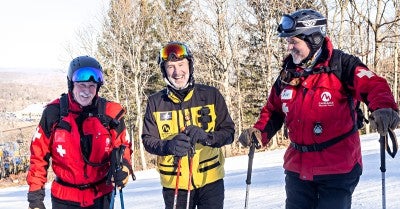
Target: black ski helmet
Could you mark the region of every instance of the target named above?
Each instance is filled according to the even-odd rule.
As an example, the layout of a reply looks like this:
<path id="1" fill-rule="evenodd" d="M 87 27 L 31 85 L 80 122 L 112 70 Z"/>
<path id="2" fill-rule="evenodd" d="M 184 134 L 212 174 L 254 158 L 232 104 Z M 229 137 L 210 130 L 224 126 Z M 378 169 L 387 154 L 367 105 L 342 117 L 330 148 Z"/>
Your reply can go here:
<path id="1" fill-rule="evenodd" d="M 305 36 L 311 35 L 315 33 L 320 33 L 324 38 L 326 35 L 326 31 L 327 21 L 325 17 L 318 12 L 314 10 L 310 9 L 302 9 L 292 13 L 288 15 L 287 14 L 283 15 L 278 27 L 279 37 L 291 37 L 301 35 L 307 35 Z"/>
<path id="2" fill-rule="evenodd" d="M 68 87 L 69 91 L 72 91 L 74 82 L 86 82 L 91 81 L 97 83 L 97 93 L 102 84 L 104 83 L 102 66 L 100 64 L 95 58 L 85 55 L 87 56 L 80 56 L 73 59 L 70 63 L 67 76 L 68 83 Z"/>
<path id="3" fill-rule="evenodd" d="M 323 45 L 323 41 L 326 36 L 327 19 L 323 15 L 316 11 L 311 9 L 302 9 L 292 13 L 288 15 L 287 14 L 283 15 L 278 27 L 278 37 L 297 37 L 305 41 L 309 45 L 311 52 L 309 56 L 310 57 Z"/>
<path id="4" fill-rule="evenodd" d="M 165 67 L 165 62 L 169 61 L 173 61 L 180 60 L 184 58 L 186 58 L 189 62 L 189 71 L 190 75 L 189 82 L 193 80 L 193 76 L 194 66 L 193 68 L 194 60 L 193 55 L 189 47 L 185 43 L 176 41 L 171 41 L 163 47 L 160 51 L 157 59 L 158 65 L 159 65 L 164 78 L 167 78 Z"/>

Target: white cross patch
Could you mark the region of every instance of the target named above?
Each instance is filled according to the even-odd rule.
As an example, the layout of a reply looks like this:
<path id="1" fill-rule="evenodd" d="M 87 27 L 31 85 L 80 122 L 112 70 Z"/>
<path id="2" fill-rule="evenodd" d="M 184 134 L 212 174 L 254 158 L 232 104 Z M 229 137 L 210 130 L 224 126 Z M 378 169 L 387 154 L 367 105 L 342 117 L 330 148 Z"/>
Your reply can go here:
<path id="1" fill-rule="evenodd" d="M 370 78 L 374 76 L 374 73 L 368 70 L 364 69 L 360 69 L 359 72 L 358 74 L 357 72 L 357 76 L 360 78 L 364 77 L 362 76 L 368 76 L 366 77 Z"/>
<path id="2" fill-rule="evenodd" d="M 66 150 L 62 148 L 62 145 L 58 145 L 57 147 L 57 151 L 60 155 L 62 157 L 66 154 Z"/>
<path id="3" fill-rule="evenodd" d="M 39 126 L 38 128 L 37 126 L 36 131 L 32 139 L 33 143 L 36 139 L 40 139 L 41 137 L 41 133 L 39 133 Z"/>

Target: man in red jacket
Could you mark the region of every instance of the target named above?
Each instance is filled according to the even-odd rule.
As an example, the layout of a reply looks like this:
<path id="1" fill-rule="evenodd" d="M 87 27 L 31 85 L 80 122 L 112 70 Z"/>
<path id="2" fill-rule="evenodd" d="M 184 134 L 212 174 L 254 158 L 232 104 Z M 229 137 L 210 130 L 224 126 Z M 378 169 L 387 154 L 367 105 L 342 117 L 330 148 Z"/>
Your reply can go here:
<path id="1" fill-rule="evenodd" d="M 98 92 L 103 82 L 103 74 L 102 67 L 96 59 L 88 56 L 81 56 L 71 60 L 67 78 L 69 92 L 46 106 L 36 132 L 33 137 L 30 148 L 31 152 L 30 167 L 27 177 L 29 188 L 28 196 L 29 208 L 34 209 L 44 209 L 45 184 L 47 180 L 47 172 L 50 162 L 56 178 L 52 183 L 51 190 L 52 208 L 59 209 L 76 209 L 81 208 L 106 209 L 110 208 L 111 194 L 114 187 L 110 182 L 111 178 L 117 187 L 123 187 L 127 183 L 129 174 L 133 173 L 131 166 L 131 143 L 125 138 L 126 130 L 123 118 L 125 112 L 121 105 L 107 100 L 98 96 Z M 123 169 L 116 169 L 118 165 Z"/>
<path id="2" fill-rule="evenodd" d="M 289 55 L 284 59 L 281 72 L 270 92 L 267 102 L 262 109 L 258 120 L 252 128 L 244 130 L 239 139 L 243 146 L 249 146 L 251 142 L 251 136 L 255 136 L 260 143 L 265 146 L 285 122 L 291 142 L 284 156 L 284 162 L 286 189 L 286 209 L 351 209 L 352 194 L 359 180 L 362 170 L 362 159 L 355 107 L 356 101 L 361 101 L 368 105 L 372 117 L 371 126 L 382 135 L 386 135 L 389 129 L 395 129 L 400 121 L 397 106 L 386 80 L 368 69 L 358 58 L 333 48 L 331 41 L 326 35 L 326 18 L 314 10 L 306 9 L 283 16 L 278 28 L 279 36 L 285 38 Z"/>

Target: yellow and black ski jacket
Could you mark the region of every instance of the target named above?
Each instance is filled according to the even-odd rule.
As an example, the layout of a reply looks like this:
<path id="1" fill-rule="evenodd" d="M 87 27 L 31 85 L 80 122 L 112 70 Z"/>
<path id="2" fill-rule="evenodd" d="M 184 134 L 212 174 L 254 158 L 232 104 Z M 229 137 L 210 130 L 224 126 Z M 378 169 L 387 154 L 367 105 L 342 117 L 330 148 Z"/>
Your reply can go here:
<path id="1" fill-rule="evenodd" d="M 224 99 L 220 92 L 214 87 L 199 84 L 195 84 L 182 101 L 167 88 L 154 94 L 149 97 L 144 118 L 142 138 L 145 149 L 150 153 L 158 155 L 157 160 L 157 167 L 160 174 L 161 182 L 162 186 L 168 188 L 175 188 L 176 182 L 177 166 L 173 155 L 167 155 L 165 148 L 166 140 L 170 140 L 176 135 L 185 127 L 189 125 L 194 125 L 202 128 L 210 135 L 206 145 L 197 143 L 194 148 L 195 152 L 193 159 L 193 173 L 192 184 L 194 188 L 200 188 L 208 184 L 216 181 L 224 177 L 224 158 L 221 147 L 232 143 L 234 138 L 234 123 L 231 118 Z M 186 156 L 181 159 L 181 165 L 179 183 L 179 189 L 187 189 L 189 178 L 189 158 Z"/>

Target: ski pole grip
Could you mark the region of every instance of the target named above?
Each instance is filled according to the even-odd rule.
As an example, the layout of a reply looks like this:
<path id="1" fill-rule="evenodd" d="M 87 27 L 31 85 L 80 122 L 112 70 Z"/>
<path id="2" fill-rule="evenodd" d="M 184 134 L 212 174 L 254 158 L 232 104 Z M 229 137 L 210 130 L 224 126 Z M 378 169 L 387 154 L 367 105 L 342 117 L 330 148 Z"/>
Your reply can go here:
<path id="1" fill-rule="evenodd" d="M 248 165 L 247 173 L 246 184 L 249 185 L 251 184 L 251 180 L 252 170 L 253 161 L 255 150 L 256 145 L 253 142 L 250 146 L 249 152 L 248 155 L 249 156 Z"/>
<path id="2" fill-rule="evenodd" d="M 382 173 L 386 172 L 386 168 L 385 155 L 385 147 L 387 146 L 386 144 L 387 140 L 386 137 L 388 136 L 380 136 L 379 143 L 380 141 L 380 154 L 381 164 L 380 169 Z"/>
<path id="3" fill-rule="evenodd" d="M 261 146 L 255 134 L 256 133 L 252 133 L 252 146 L 254 143 L 254 145 L 256 149 L 260 149 L 261 147 Z"/>

